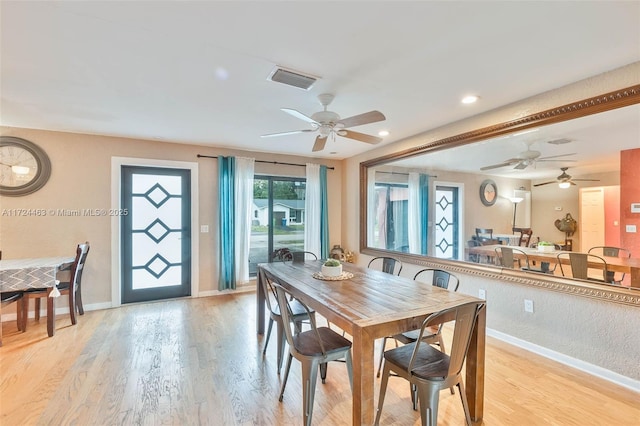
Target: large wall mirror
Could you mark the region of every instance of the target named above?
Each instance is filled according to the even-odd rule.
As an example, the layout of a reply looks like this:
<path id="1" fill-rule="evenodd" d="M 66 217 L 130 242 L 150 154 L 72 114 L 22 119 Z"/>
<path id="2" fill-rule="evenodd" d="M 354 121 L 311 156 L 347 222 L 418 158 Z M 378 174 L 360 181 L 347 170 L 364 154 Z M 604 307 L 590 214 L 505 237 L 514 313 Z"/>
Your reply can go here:
<path id="1" fill-rule="evenodd" d="M 389 253 L 409 261 L 439 261 L 472 271 L 494 268 L 502 274 L 503 268 L 495 266 L 496 260 L 476 255 L 471 247 L 488 239 L 498 244 L 530 247 L 539 241 L 549 242 L 557 249 L 586 252 L 590 247 L 604 245 L 630 248 L 634 257 L 640 258 L 640 231 L 626 225 L 639 225 L 640 213 L 630 214 L 630 202 L 640 202 L 637 183 L 640 172 L 621 174 L 621 163 L 640 171 L 640 86 L 635 86 L 503 123 L 447 138 L 405 151 L 361 163 L 361 252 L 373 255 Z M 574 232 L 559 230 L 557 223 L 572 217 L 577 226 Z M 588 206 L 595 201 L 602 204 L 593 211 L 602 211 L 601 217 L 594 218 Z M 521 228 L 532 230 L 529 241 L 520 241 Z M 555 274 L 544 274 L 543 280 L 552 280 L 561 275 L 558 270 Z M 638 199 L 624 198 L 632 192 Z M 627 275 L 625 285 L 631 285 Z"/>

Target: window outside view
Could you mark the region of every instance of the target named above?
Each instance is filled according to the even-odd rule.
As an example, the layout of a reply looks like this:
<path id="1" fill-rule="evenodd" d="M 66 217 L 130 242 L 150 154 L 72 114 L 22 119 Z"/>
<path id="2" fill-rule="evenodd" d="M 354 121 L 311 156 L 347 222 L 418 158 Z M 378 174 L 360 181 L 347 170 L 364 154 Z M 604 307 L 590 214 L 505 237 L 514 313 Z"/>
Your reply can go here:
<path id="1" fill-rule="evenodd" d="M 286 247 L 291 251 L 304 251 L 305 202 L 306 182 L 304 178 L 292 178 L 261 176 L 255 176 L 254 181 L 254 192 L 249 264 L 250 275 L 255 277 L 257 270 L 257 264 L 271 261 L 273 252 Z"/>

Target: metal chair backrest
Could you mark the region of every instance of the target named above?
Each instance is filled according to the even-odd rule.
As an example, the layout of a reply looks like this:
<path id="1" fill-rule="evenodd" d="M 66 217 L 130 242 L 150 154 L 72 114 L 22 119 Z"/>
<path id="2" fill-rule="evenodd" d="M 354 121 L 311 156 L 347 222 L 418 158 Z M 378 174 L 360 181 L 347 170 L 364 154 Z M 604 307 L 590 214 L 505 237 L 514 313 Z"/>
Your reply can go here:
<path id="1" fill-rule="evenodd" d="M 307 259 L 312 260 L 318 260 L 318 258 L 316 254 L 312 252 L 308 251 L 293 251 L 289 254 L 291 254 L 291 259 L 285 259 L 285 261 L 288 260 L 292 260 L 295 262 L 302 262 Z"/>
<path id="2" fill-rule="evenodd" d="M 594 246 L 596 247 L 591 247 L 588 251 L 589 254 L 593 254 L 597 255 L 610 257 L 631 258 L 631 252 L 628 250 L 623 248 L 611 246 Z M 619 283 L 623 281 L 625 277 L 625 273 L 621 273 L 617 277 L 615 271 L 607 271 L 606 282 Z"/>
<path id="3" fill-rule="evenodd" d="M 432 271 L 431 278 L 431 285 L 446 289 L 453 287 L 451 290 L 455 292 L 458 290 L 459 284 L 459 279 L 454 275 L 449 272 L 440 269 L 430 268 L 426 268 L 421 270 L 416 273 L 413 279 L 416 281 L 422 281 L 418 278 Z"/>
<path id="4" fill-rule="evenodd" d="M 419 337 L 416 344 L 410 361 L 408 370 L 411 372 L 420 367 L 417 363 L 420 344 L 429 344 L 423 341 L 423 336 L 427 333 L 431 333 L 427 329 L 429 326 L 436 325 L 455 320 L 455 323 L 451 348 L 449 354 L 450 360 L 448 373 L 448 377 L 460 374 L 467 354 L 472 334 L 478 314 L 484 306 L 484 302 L 479 301 L 477 302 L 471 302 L 435 313 L 426 318 L 421 327 Z"/>
<path id="5" fill-rule="evenodd" d="M 263 291 L 265 295 L 265 300 L 267 307 L 271 313 L 276 315 L 280 315 L 280 311 L 278 308 L 278 303 L 277 294 L 271 280 L 271 276 L 267 273 L 263 272 L 262 278 L 261 283 L 262 282 Z"/>
<path id="6" fill-rule="evenodd" d="M 513 269 L 514 265 L 517 260 L 513 253 L 519 253 L 524 260 L 527 268 L 529 268 L 529 259 L 527 254 L 522 250 L 516 248 L 508 247 L 495 247 L 496 257 L 498 260 L 500 266 L 507 268 Z"/>
<path id="7" fill-rule="evenodd" d="M 290 293 L 276 281 L 272 280 L 272 284 L 275 289 L 284 327 L 285 336 L 291 352 L 292 356 L 296 357 L 300 355 L 294 343 L 294 330 L 291 328 L 295 326 L 293 319 L 293 312 L 291 308 L 290 301 L 292 298 Z M 318 346 L 322 354 L 325 355 L 326 353 L 325 347 L 322 339 L 318 331 L 314 315 L 311 314 L 311 310 L 307 306 L 300 302 L 300 305 L 304 307 L 310 320 L 310 326 L 316 337 Z"/>
<path id="8" fill-rule="evenodd" d="M 373 258 L 368 264 L 368 268 L 374 268 L 377 264 L 381 264 L 380 270 L 383 272 L 399 276 L 403 267 L 403 265 L 401 261 L 392 257 L 381 256 Z M 397 265 L 397 273 L 395 270 Z"/>
<path id="9" fill-rule="evenodd" d="M 587 253 L 571 252 L 564 252 L 557 255 L 558 263 L 563 276 L 565 276 L 562 259 L 569 259 L 569 264 L 571 268 L 571 273 L 573 278 L 606 282 L 606 278 L 608 274 L 606 260 L 599 256 Z M 594 278 L 589 275 L 589 269 L 598 269 L 602 274 L 602 278 Z M 597 263 L 599 267 L 589 266 L 589 263 Z"/>

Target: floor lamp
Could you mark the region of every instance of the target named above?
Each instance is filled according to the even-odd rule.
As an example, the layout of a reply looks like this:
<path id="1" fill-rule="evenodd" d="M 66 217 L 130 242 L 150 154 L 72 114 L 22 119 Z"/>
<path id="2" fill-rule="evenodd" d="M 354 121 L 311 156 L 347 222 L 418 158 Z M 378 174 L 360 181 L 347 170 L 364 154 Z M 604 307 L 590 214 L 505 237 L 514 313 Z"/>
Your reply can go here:
<path id="1" fill-rule="evenodd" d="M 522 197 L 518 197 L 514 196 L 509 198 L 512 203 L 513 203 L 514 207 L 513 211 L 513 215 L 512 230 L 516 227 L 516 220 L 517 206 L 520 202 L 524 200 L 524 198 Z"/>

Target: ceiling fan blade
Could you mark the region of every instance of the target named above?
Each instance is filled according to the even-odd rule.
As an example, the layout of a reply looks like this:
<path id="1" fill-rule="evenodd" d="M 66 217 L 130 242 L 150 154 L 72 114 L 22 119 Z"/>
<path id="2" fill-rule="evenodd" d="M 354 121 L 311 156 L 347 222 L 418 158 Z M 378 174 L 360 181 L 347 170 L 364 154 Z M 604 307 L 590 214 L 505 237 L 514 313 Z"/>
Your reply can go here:
<path id="1" fill-rule="evenodd" d="M 527 161 L 520 161 L 513 169 L 522 170 L 528 167 L 529 166 L 529 162 Z"/>
<path id="2" fill-rule="evenodd" d="M 550 181 L 537 184 L 532 185 L 535 187 L 551 184 L 558 183 L 560 183 L 556 180 L 553 180 L 555 181 Z"/>
<path id="3" fill-rule="evenodd" d="M 538 159 L 537 162 L 577 162 L 577 160 L 565 159 Z"/>
<path id="4" fill-rule="evenodd" d="M 314 145 L 312 149 L 313 152 L 322 151 L 324 148 L 328 138 L 326 136 L 324 137 L 320 135 L 318 135 L 315 141 Z"/>
<path id="5" fill-rule="evenodd" d="M 261 137 L 273 137 L 287 135 L 303 133 L 310 132 L 314 132 L 317 130 L 315 129 L 305 129 L 301 130 L 292 131 L 269 134 L 261 135 Z"/>
<path id="6" fill-rule="evenodd" d="M 582 181 L 584 182 L 586 181 L 597 182 L 601 180 L 597 179 L 583 179 L 575 178 L 577 179 L 572 179 L 572 181 Z"/>
<path id="7" fill-rule="evenodd" d="M 321 124 L 314 120 L 310 117 L 296 110 L 287 108 L 281 108 L 281 110 L 295 117 L 312 124 L 319 126 Z"/>
<path id="8" fill-rule="evenodd" d="M 510 159 L 500 163 L 497 164 L 481 167 L 480 170 L 489 170 L 497 168 L 509 166 L 515 164 L 519 163 L 523 160 L 517 159 Z"/>
<path id="9" fill-rule="evenodd" d="M 387 118 L 380 112 L 375 110 L 365 113 L 342 119 L 336 122 L 337 125 L 342 125 L 343 128 L 347 128 L 366 124 L 383 121 Z"/>
<path id="10" fill-rule="evenodd" d="M 382 138 L 357 132 L 348 130 L 340 130 L 336 133 L 340 136 L 352 139 L 371 144 L 376 144 L 382 141 Z"/>
<path id="11" fill-rule="evenodd" d="M 541 157 L 536 160 L 538 161 L 547 160 L 551 159 L 564 157 L 574 155 L 576 155 L 576 153 L 568 153 L 570 154 L 565 154 L 550 156 Z M 570 161 L 570 160 L 564 160 L 566 161 Z M 576 160 L 572 160 L 571 161 L 575 161 Z"/>

